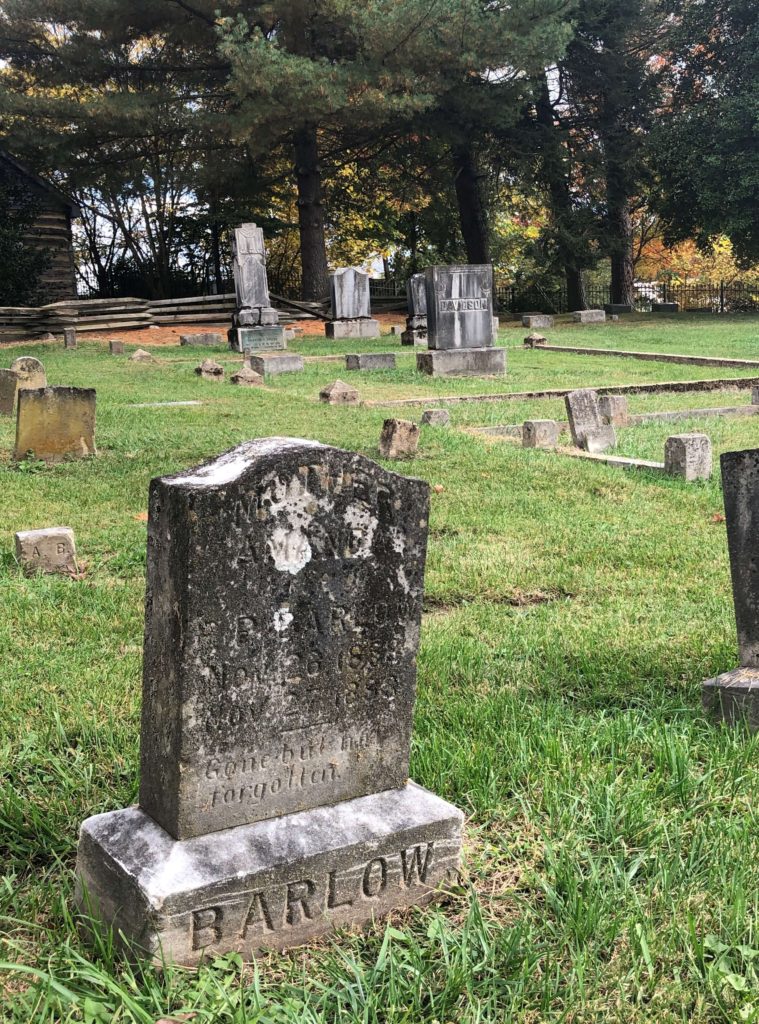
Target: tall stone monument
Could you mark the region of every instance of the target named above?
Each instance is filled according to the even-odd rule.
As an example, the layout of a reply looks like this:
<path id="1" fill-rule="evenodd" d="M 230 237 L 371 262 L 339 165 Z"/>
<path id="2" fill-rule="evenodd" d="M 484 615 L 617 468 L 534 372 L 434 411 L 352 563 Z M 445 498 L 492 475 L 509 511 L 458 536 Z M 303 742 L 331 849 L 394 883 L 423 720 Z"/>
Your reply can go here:
<path id="1" fill-rule="evenodd" d="M 241 352 L 279 350 L 286 348 L 285 331 L 278 324 L 278 312 L 270 305 L 263 231 L 252 222 L 235 228 L 232 245 L 234 278 L 236 299 L 236 311 L 233 317 L 233 326 L 228 333 L 230 348 Z"/>
<path id="2" fill-rule="evenodd" d="M 263 949 L 295 946 L 339 926 L 362 924 L 393 908 L 424 903 L 459 867 L 462 815 L 456 808 L 407 779 L 427 533 L 428 484 L 388 472 L 361 455 L 300 439 L 268 438 L 249 442 L 200 467 L 151 482 L 150 494 L 139 806 L 94 816 L 82 824 L 77 863 L 77 902 L 82 911 L 137 946 L 144 956 L 193 965 L 209 954 L 236 950 L 248 958 Z"/>
<path id="3" fill-rule="evenodd" d="M 759 549 L 759 448 L 722 454 L 720 458 L 733 595 L 741 666 L 702 683 L 703 707 L 712 719 L 733 726 L 744 720 L 752 731 L 759 731 L 759 561 L 756 554 Z"/>
<path id="4" fill-rule="evenodd" d="M 380 330 L 378 322 L 371 317 L 369 275 L 361 270 L 351 267 L 338 269 L 330 276 L 331 320 L 325 324 L 326 337 L 331 339 L 354 338 L 379 338 Z"/>
<path id="5" fill-rule="evenodd" d="M 499 374 L 505 373 L 505 349 L 493 347 L 493 290 L 492 269 L 491 265 L 461 265 L 428 268 L 425 272 L 428 338 L 429 351 L 416 353 L 417 370 L 433 376 L 469 376 Z"/>
<path id="6" fill-rule="evenodd" d="M 422 272 L 411 276 L 407 282 L 407 301 L 408 315 L 406 321 L 406 329 L 401 336 L 401 345 L 422 345 L 427 343 L 427 309 L 425 276 Z"/>

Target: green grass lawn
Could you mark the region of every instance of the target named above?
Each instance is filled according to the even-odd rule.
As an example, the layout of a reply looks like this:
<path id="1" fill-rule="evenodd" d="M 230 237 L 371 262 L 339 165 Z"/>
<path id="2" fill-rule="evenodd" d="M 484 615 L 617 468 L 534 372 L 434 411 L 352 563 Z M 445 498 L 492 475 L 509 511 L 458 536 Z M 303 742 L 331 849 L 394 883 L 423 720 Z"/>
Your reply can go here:
<path id="1" fill-rule="evenodd" d="M 137 366 L 88 341 L 69 354 L 56 346 L 14 346 L 1 354 L 4 365 L 23 352 L 43 358 L 50 382 L 98 388 L 98 458 L 49 468 L 8 463 L 14 424 L 0 421 L 0 962 L 0 1021 L 154 1022 L 162 1017 L 241 1024 L 312 1022 L 362 1024 L 732 1022 L 759 1020 L 759 779 L 759 738 L 710 727 L 700 709 L 700 680 L 738 664 L 719 476 L 698 485 L 621 470 L 472 435 L 456 426 L 520 421 L 528 415 L 562 415 L 560 401 L 451 406 L 454 429 L 424 428 L 417 458 L 387 466 L 434 484 L 411 776 L 467 812 L 465 871 L 460 886 L 436 908 L 399 915 L 361 935 L 345 935 L 247 966 L 231 955 L 195 971 L 133 972 L 104 949 L 82 945 L 70 910 L 78 825 L 85 816 L 133 803 L 137 793 L 147 487 L 151 477 L 192 465 L 251 437 L 284 434 L 313 438 L 376 457 L 382 408 L 329 408 L 314 401 L 320 387 L 346 372 L 332 363 L 309 363 L 304 374 L 278 378 L 270 388 L 244 390 L 196 379 L 191 368 L 210 352 L 160 348 L 161 365 Z M 504 381 L 419 381 L 395 338 L 368 343 L 297 342 L 290 347 L 308 354 L 354 350 L 401 351 L 398 373 L 352 374 L 367 401 L 402 393 L 436 394 L 724 376 L 701 368 L 510 351 L 511 375 Z M 702 342 L 707 355 L 759 353 L 759 319 L 735 318 L 728 323 L 674 321 L 648 330 L 622 323 L 592 329 L 599 346 L 637 331 L 636 348 L 680 351 Z M 85 571 L 79 580 L 22 577 L 13 559 L 13 532 L 48 525 L 73 526 Z M 759 417 L 648 425 L 620 431 L 620 453 L 660 459 L 667 434 L 704 429 L 719 451 L 759 446 Z M 633 411 L 745 403 L 746 390 L 716 394 L 632 396 Z M 139 402 L 196 400 L 200 407 L 133 408 Z M 510 346 L 522 337 L 509 327 L 501 335 Z M 392 412 L 419 419 L 420 408 Z"/>

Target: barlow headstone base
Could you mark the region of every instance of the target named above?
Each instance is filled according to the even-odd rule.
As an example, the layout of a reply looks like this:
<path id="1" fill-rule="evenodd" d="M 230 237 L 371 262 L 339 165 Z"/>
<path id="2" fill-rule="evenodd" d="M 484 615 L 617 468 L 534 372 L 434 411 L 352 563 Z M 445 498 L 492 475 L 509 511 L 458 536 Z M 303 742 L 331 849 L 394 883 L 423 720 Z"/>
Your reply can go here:
<path id="1" fill-rule="evenodd" d="M 93 816 L 82 824 L 77 859 L 77 905 L 91 928 L 112 928 L 115 940 L 138 955 L 192 967 L 208 956 L 235 950 L 248 959 L 267 949 L 298 946 L 336 928 L 365 925 L 392 910 L 427 903 L 437 888 L 458 875 L 463 814 L 449 803 L 411 782 L 405 787 L 177 842 L 138 807 Z"/>
<path id="2" fill-rule="evenodd" d="M 745 721 L 749 729 L 753 732 L 759 731 L 759 669 L 740 667 L 702 682 L 702 703 L 705 713 L 716 723 L 723 722 L 729 726 L 735 726 Z"/>
<path id="3" fill-rule="evenodd" d="M 264 351 L 276 351 L 286 349 L 285 328 L 277 326 L 255 326 L 253 327 L 234 327 L 228 330 L 229 345 L 232 350 L 245 353 Z"/>
<path id="4" fill-rule="evenodd" d="M 380 327 L 378 321 L 370 318 L 350 319 L 328 321 L 325 325 L 325 333 L 327 338 L 333 340 L 357 338 L 378 338 L 380 334 Z"/>
<path id="5" fill-rule="evenodd" d="M 441 377 L 456 376 L 500 375 L 506 372 L 505 349 L 488 347 L 480 348 L 434 349 L 417 353 L 416 358 L 417 370 L 428 375 Z"/>

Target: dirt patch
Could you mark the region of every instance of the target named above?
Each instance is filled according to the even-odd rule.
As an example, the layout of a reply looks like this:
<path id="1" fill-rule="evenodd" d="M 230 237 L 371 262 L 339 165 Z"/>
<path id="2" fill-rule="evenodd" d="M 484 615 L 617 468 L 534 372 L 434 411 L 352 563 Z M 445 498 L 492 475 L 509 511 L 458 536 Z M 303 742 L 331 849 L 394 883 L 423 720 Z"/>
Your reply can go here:
<path id="1" fill-rule="evenodd" d="M 575 597 L 575 595 L 558 589 L 526 591 L 517 588 L 508 594 L 465 594 L 442 598 L 437 598 L 430 596 L 425 597 L 423 607 L 424 612 L 447 612 L 466 604 L 477 603 L 487 603 L 499 605 L 506 605 L 518 608 L 529 607 Z"/>

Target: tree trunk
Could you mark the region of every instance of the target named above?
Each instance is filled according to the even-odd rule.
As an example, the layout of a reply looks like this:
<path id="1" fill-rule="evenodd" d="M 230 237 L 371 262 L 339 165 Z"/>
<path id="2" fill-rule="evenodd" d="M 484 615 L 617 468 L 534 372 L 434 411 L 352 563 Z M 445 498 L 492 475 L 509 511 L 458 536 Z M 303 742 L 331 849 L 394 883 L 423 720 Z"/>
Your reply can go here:
<path id="1" fill-rule="evenodd" d="M 297 185 L 302 284 L 301 289 L 301 298 L 306 301 L 319 301 L 329 293 L 328 270 L 325 237 L 325 220 L 322 202 L 321 173 L 318 157 L 318 146 L 316 128 L 305 126 L 296 133 L 294 143 L 295 168 Z"/>
<path id="2" fill-rule="evenodd" d="M 635 306 L 632 221 L 626 196 L 619 195 L 613 188 L 608 188 L 608 207 L 611 267 L 611 302 L 617 304 L 625 304 Z"/>
<path id="3" fill-rule="evenodd" d="M 576 267 L 566 264 L 565 267 L 565 275 L 567 295 L 567 310 L 571 312 L 579 310 L 583 310 L 587 308 L 587 301 L 581 271 Z"/>
<path id="4" fill-rule="evenodd" d="M 487 208 L 482 186 L 482 177 L 478 171 L 472 147 L 468 144 L 453 148 L 452 153 L 455 176 L 455 188 L 459 211 L 461 228 L 466 250 L 468 262 L 472 264 L 487 264 L 491 262 Z"/>

